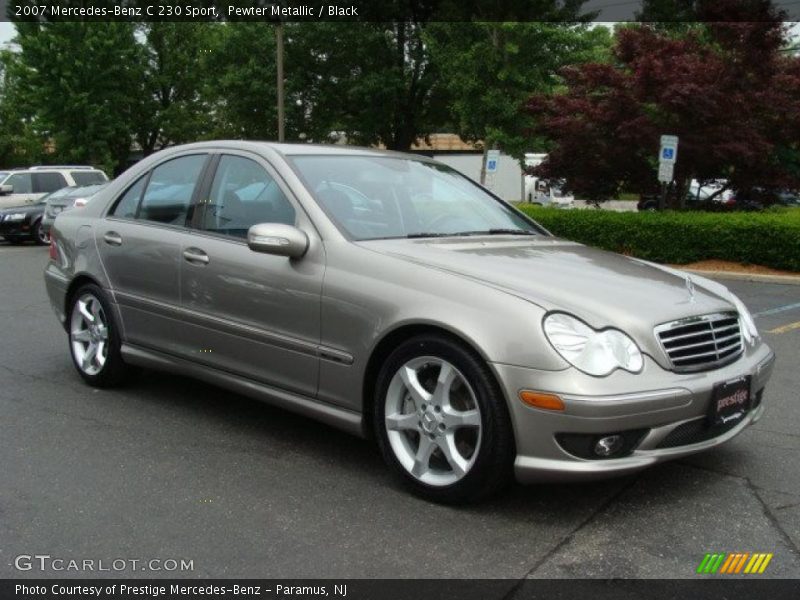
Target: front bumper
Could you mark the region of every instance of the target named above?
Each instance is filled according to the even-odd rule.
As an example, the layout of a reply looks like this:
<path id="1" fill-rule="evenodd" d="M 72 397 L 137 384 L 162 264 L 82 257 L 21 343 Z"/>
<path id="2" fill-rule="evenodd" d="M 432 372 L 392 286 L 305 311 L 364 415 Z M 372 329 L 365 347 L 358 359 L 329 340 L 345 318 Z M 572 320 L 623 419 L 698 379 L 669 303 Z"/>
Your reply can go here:
<path id="1" fill-rule="evenodd" d="M 29 219 L 17 221 L 3 221 L 0 225 L 0 237 L 7 238 L 12 238 L 16 239 L 29 238 L 33 237 L 33 229 Z"/>
<path id="2" fill-rule="evenodd" d="M 636 374 L 618 371 L 605 378 L 592 377 L 572 368 L 561 371 L 543 371 L 496 363 L 492 364 L 507 397 L 515 432 L 517 451 L 515 474 L 520 482 L 564 481 L 594 479 L 628 474 L 662 461 L 682 457 L 722 444 L 759 419 L 764 412 L 763 391 L 773 369 L 774 355 L 766 344 L 761 343 L 754 348 L 749 348 L 737 361 L 718 369 L 697 373 L 679 374 L 664 370 L 647 356 L 643 372 Z M 705 425 L 713 388 L 718 383 L 731 380 L 744 375 L 751 375 L 751 408 L 739 422 L 727 429 L 710 430 Z M 555 437 L 560 434 L 583 434 L 604 435 L 642 429 L 644 434 L 631 453 L 619 458 L 595 459 L 580 458 L 565 450 Z M 565 411 L 558 412 L 533 408 L 517 399 L 520 390 L 533 390 L 558 394 L 564 401 Z"/>

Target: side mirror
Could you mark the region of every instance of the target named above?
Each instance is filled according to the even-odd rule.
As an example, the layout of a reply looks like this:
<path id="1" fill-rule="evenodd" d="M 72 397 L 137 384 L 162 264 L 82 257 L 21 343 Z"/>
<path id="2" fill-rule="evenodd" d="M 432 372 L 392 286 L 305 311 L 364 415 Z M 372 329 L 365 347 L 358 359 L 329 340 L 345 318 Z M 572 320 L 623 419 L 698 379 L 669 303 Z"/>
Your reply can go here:
<path id="1" fill-rule="evenodd" d="M 307 235 L 302 231 L 294 226 L 278 223 L 263 223 L 254 225 L 248 230 L 247 241 L 248 246 L 252 251 L 256 252 L 293 258 L 300 258 L 306 253 L 309 243 Z"/>
<path id="2" fill-rule="evenodd" d="M 0 185 L 0 195 L 5 195 L 12 194 L 13 192 L 13 185 Z"/>

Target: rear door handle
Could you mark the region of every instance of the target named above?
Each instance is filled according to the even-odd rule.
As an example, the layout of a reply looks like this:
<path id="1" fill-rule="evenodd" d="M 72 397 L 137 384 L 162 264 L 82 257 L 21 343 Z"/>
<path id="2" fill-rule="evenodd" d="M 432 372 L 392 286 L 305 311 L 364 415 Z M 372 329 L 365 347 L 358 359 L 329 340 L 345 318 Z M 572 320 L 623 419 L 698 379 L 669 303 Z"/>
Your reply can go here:
<path id="1" fill-rule="evenodd" d="M 202 250 L 194 247 L 190 247 L 183 251 L 183 256 L 185 260 L 193 264 L 209 264 L 209 258 L 207 254 Z"/>
<path id="2" fill-rule="evenodd" d="M 106 243 L 113 246 L 121 246 L 123 241 L 121 236 L 116 232 L 110 231 L 106 232 L 103 238 Z"/>

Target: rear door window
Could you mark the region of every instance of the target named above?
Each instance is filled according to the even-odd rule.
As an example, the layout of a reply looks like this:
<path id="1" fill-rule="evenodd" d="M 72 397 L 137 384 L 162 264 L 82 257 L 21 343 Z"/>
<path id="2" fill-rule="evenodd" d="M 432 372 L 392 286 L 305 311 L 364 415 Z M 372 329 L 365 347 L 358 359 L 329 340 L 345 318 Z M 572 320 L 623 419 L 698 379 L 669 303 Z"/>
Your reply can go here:
<path id="1" fill-rule="evenodd" d="M 112 216 L 131 219 L 135 218 L 137 209 L 147 180 L 146 174 L 130 187 L 128 189 L 118 201 L 111 213 Z"/>
<path id="2" fill-rule="evenodd" d="M 58 190 L 67 186 L 67 182 L 64 176 L 58 172 L 37 172 L 32 174 L 33 180 L 33 189 L 34 193 L 49 193 Z"/>
<path id="3" fill-rule="evenodd" d="M 194 193 L 207 158 L 207 154 L 199 154 L 172 159 L 160 165 L 154 169 L 148 183 L 137 214 L 138 219 L 174 225 L 185 226 Z"/>

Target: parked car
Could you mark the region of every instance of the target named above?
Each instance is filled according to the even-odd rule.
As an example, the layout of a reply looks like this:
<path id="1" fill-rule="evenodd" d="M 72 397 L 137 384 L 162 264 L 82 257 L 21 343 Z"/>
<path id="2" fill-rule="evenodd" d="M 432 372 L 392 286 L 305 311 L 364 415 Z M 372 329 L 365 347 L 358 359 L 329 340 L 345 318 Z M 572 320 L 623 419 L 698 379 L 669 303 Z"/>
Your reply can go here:
<path id="1" fill-rule="evenodd" d="M 37 166 L 24 169 L 18 169 L 7 172 L 6 177 L 0 177 L 0 209 L 34 203 L 44 195 L 69 186 L 83 186 L 108 181 L 107 176 L 100 170 L 87 166 Z"/>
<path id="2" fill-rule="evenodd" d="M 574 196 L 563 191 L 563 182 L 557 182 L 549 183 L 546 181 L 530 176 L 526 176 L 526 200 L 530 203 L 536 204 L 542 206 L 549 206 L 557 208 L 574 208 Z"/>
<path id="3" fill-rule="evenodd" d="M 422 157 L 367 149 L 232 141 L 199 143 L 169 148 L 145 158 L 108 185 L 85 208 L 60 214 L 53 227 L 45 281 L 51 305 L 64 327 L 74 367 L 89 385 L 103 387 L 122 383 L 133 367 L 148 367 L 183 374 L 290 409 L 356 434 L 375 438 L 389 467 L 412 491 L 434 501 L 465 502 L 497 491 L 514 475 L 522 482 L 597 478 L 624 474 L 725 443 L 762 417 L 774 358 L 743 303 L 722 285 L 703 278 L 553 237 L 533 220 L 447 166 Z"/>
<path id="4" fill-rule="evenodd" d="M 723 179 L 700 182 L 692 178 L 687 195 L 687 200 L 700 202 L 705 201 L 716 202 L 722 204 L 727 204 L 735 195 L 733 190 L 725 187 L 729 183 Z"/>
<path id="5" fill-rule="evenodd" d="M 789 190 L 783 190 L 777 191 L 777 203 L 785 206 L 796 207 L 800 206 L 800 195 L 797 191 Z"/>
<path id="6" fill-rule="evenodd" d="M 742 205 L 746 208 L 750 207 L 753 211 L 762 209 L 766 206 L 800 206 L 800 197 L 797 193 L 790 190 L 778 188 L 761 186 L 755 186 L 751 188 L 736 191 L 735 198 L 736 204 Z"/>
<path id="7" fill-rule="evenodd" d="M 689 209 L 715 211 L 738 210 L 755 210 L 762 208 L 752 201 L 738 200 L 734 190 L 725 188 L 727 181 L 720 179 L 701 183 L 693 178 L 685 195 L 685 207 Z M 654 211 L 658 210 L 660 195 L 652 192 L 639 195 L 640 199 L 637 204 L 637 211 Z M 668 205 L 673 205 L 677 193 L 674 187 L 669 190 Z"/>
<path id="8" fill-rule="evenodd" d="M 4 210 L 0 211 L 0 236 L 10 243 L 16 245 L 31 240 L 40 245 L 45 245 L 49 244 L 49 238 L 42 228 L 42 220 L 48 195 L 34 203 L 13 207 L 9 207 Z"/>
<path id="9" fill-rule="evenodd" d="M 49 234 L 50 229 L 55 219 L 60 213 L 75 207 L 80 207 L 85 206 L 92 197 L 98 192 L 105 187 L 106 183 L 85 186 L 65 188 L 48 196 L 42 222 L 42 228 L 45 234 Z"/>

